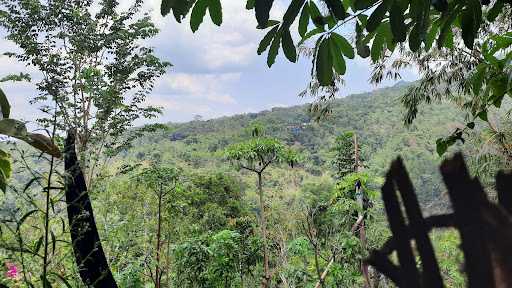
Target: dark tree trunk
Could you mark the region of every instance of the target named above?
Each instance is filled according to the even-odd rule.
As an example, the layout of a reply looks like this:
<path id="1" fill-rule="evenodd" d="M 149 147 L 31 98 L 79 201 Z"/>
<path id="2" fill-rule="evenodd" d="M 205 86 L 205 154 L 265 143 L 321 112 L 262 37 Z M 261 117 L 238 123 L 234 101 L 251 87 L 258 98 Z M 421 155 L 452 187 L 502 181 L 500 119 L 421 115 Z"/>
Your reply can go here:
<path id="1" fill-rule="evenodd" d="M 87 286 L 101 288 L 118 287 L 110 269 L 103 250 L 95 222 L 92 208 L 83 173 L 80 167 L 75 150 L 75 132 L 69 130 L 65 145 L 65 170 L 68 175 L 65 186 L 65 193 L 72 245 L 76 261 L 81 279 Z"/>
<path id="2" fill-rule="evenodd" d="M 161 281 L 162 275 L 161 277 L 162 272 L 160 266 L 160 261 L 161 239 L 161 226 L 162 218 L 161 214 L 163 191 L 160 191 L 158 195 L 158 207 L 157 218 L 158 216 L 157 223 L 157 232 L 156 249 L 156 253 L 155 282 L 155 286 L 156 288 L 160 288 L 161 286 Z"/>
<path id="3" fill-rule="evenodd" d="M 258 175 L 258 190 L 260 206 L 261 231 L 263 240 L 264 247 L 264 276 L 262 280 L 262 288 L 266 288 L 270 287 L 270 278 L 271 278 L 269 266 L 269 252 L 267 240 L 267 227 L 265 211 L 265 207 L 263 194 L 262 181 L 262 174 L 261 171 Z"/>

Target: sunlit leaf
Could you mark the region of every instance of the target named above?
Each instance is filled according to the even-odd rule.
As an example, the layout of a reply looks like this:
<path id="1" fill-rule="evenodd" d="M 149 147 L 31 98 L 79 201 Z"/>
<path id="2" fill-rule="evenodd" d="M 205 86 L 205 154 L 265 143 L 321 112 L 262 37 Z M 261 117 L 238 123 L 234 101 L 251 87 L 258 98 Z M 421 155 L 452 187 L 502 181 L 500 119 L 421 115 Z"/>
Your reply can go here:
<path id="1" fill-rule="evenodd" d="M 347 39 L 340 35 L 336 33 L 332 33 L 331 36 L 334 40 L 341 51 L 347 58 L 352 59 L 356 56 L 355 55 L 354 49 Z"/>

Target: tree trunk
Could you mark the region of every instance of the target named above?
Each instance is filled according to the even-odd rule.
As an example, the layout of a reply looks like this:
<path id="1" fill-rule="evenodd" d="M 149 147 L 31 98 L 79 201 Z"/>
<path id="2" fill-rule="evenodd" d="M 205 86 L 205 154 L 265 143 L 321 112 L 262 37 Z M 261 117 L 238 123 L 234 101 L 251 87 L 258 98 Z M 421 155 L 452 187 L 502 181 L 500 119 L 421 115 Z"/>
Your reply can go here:
<path id="1" fill-rule="evenodd" d="M 69 130 L 65 145 L 65 171 L 70 176 L 66 178 L 65 193 L 72 245 L 76 262 L 80 276 L 85 285 L 89 287 L 106 288 L 118 288 L 110 269 L 102 247 L 94 218 L 93 210 L 87 189 L 84 176 L 78 161 L 75 149 L 75 132 Z"/>
<path id="2" fill-rule="evenodd" d="M 269 255 L 267 239 L 267 228 L 265 211 L 265 207 L 263 195 L 262 180 L 262 174 L 261 171 L 258 175 L 258 188 L 260 207 L 261 231 L 264 244 L 264 276 L 262 280 L 262 288 L 266 288 L 270 287 L 270 280 L 269 259 Z"/>
<path id="3" fill-rule="evenodd" d="M 367 243 L 366 239 L 365 228 L 364 216 L 361 211 L 358 214 L 358 219 L 362 219 L 361 224 L 360 222 L 359 237 L 362 245 L 366 250 Z M 354 152 L 355 168 L 355 172 L 358 173 L 361 168 L 359 156 L 359 150 L 357 138 L 357 134 L 354 132 Z M 368 264 L 361 260 L 361 271 L 365 281 L 364 288 L 371 288 L 371 283 L 368 271 Z M 361 185 L 356 184 L 355 190 L 356 188 L 357 202 L 359 203 L 360 207 L 364 209 L 364 198 L 363 194 L 364 192 Z"/>
<path id="4" fill-rule="evenodd" d="M 314 254 L 315 268 L 317 273 L 318 281 L 318 285 L 314 287 L 324 287 L 324 279 L 322 278 L 322 274 L 320 270 L 319 260 L 318 257 L 319 253 L 317 245 L 315 245 L 315 256 Z"/>
<path id="5" fill-rule="evenodd" d="M 161 221 L 162 223 L 161 211 L 163 192 L 164 191 L 160 191 L 158 195 L 158 214 L 157 225 L 156 256 L 155 278 L 155 288 L 160 288 L 161 286 L 161 272 L 160 265 L 161 235 Z"/>
<path id="6" fill-rule="evenodd" d="M 316 283 L 315 288 L 319 288 L 324 286 L 325 279 L 329 271 L 329 270 L 334 262 L 334 255 L 329 262 L 325 269 L 321 275 L 318 282 Z"/>

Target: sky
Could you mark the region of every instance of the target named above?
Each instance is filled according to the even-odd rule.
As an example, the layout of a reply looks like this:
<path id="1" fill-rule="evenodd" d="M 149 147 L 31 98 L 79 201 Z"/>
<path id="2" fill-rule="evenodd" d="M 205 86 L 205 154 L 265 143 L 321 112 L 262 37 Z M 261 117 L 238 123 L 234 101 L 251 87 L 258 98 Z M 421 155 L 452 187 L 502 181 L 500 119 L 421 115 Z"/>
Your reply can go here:
<path id="1" fill-rule="evenodd" d="M 148 103 L 162 107 L 164 113 L 155 121 L 160 122 L 182 122 L 192 120 L 195 115 L 200 115 L 206 119 L 265 110 L 275 107 L 284 107 L 310 102 L 314 99 L 298 97 L 298 93 L 304 89 L 309 81 L 311 64 L 309 59 L 299 58 L 297 63 L 288 63 L 281 50 L 275 65 L 268 69 L 266 62 L 266 54 L 256 55 L 257 46 L 264 35 L 265 31 L 255 29 L 256 23 L 253 12 L 244 9 L 245 1 L 237 0 L 222 0 L 223 10 L 223 23 L 221 27 L 214 26 L 207 14 L 204 22 L 196 33 L 192 33 L 187 19 L 179 25 L 172 16 L 162 17 L 159 13 L 161 0 L 145 0 L 144 9 L 149 12 L 161 33 L 146 44 L 155 47 L 155 52 L 160 58 L 173 64 L 157 82 L 154 90 L 148 99 Z M 380 87 L 394 85 L 393 81 L 385 81 L 377 87 L 369 83 L 371 67 L 366 59 L 357 58 L 347 63 L 347 73 L 344 78 L 346 83 L 337 97 L 373 90 Z M 30 83 L 12 84 L 1 86 L 9 98 L 13 107 L 12 116 L 31 121 L 37 113 L 37 108 L 28 104 L 28 99 L 36 93 L 34 85 Z M 0 78 L 9 73 L 28 72 L 38 74 L 32 69 L 4 56 L 0 56 Z M 274 5 L 271 18 L 280 19 L 286 7 L 278 0 Z M 0 45 L 2 53 L 15 49 L 14 45 L 1 38 Z M 418 77 L 414 70 L 403 72 L 403 80 L 412 81 Z M 131 0 L 121 0 L 121 6 L 127 8 L 130 4 Z"/>

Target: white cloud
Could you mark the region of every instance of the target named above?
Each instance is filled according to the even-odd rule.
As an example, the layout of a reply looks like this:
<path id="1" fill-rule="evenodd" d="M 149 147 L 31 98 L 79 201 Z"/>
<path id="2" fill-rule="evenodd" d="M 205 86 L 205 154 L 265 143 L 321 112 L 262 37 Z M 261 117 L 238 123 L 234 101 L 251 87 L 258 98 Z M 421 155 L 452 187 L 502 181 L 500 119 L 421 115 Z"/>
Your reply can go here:
<path id="1" fill-rule="evenodd" d="M 32 78 L 32 83 L 24 82 L 8 82 L 0 83 L 0 86 L 6 95 L 11 106 L 11 113 L 10 117 L 23 120 L 35 121 L 36 116 L 41 116 L 41 114 L 35 106 L 29 104 L 29 101 L 38 93 L 34 84 L 40 77 L 40 73 L 32 67 L 29 67 L 13 58 L 2 55 L 0 55 L 0 78 L 4 77 L 10 74 L 29 73 Z M 10 41 L 4 39 L 0 39 L 1 52 L 17 52 L 19 49 Z"/>
<path id="2" fill-rule="evenodd" d="M 165 76 L 161 79 L 157 88 L 159 91 L 166 90 L 170 96 L 178 94 L 183 94 L 193 98 L 206 100 L 224 104 L 233 104 L 237 102 L 235 100 L 230 94 L 226 92 L 227 87 L 234 82 L 238 81 L 240 78 L 240 73 L 216 73 L 198 74 L 176 73 L 172 73 Z"/>
<path id="3" fill-rule="evenodd" d="M 148 104 L 155 106 L 162 107 L 164 110 L 185 113 L 209 113 L 213 110 L 209 106 L 205 105 L 199 105 L 196 103 L 189 103 L 185 101 L 178 101 L 174 99 L 171 99 L 165 95 L 156 95 L 148 100 Z"/>
<path id="4" fill-rule="evenodd" d="M 161 0 L 149 0 L 146 7 L 152 10 L 151 14 L 155 23 L 161 28 L 161 32 L 153 44 L 159 48 L 164 47 L 164 51 L 170 51 L 170 55 L 175 55 L 181 51 L 186 54 L 196 65 L 210 70 L 228 68 L 248 66 L 257 56 L 256 52 L 259 42 L 264 35 L 265 31 L 254 29 L 257 25 L 254 15 L 254 11 L 245 10 L 245 1 L 235 0 L 222 0 L 223 12 L 223 22 L 220 28 L 212 23 L 208 12 L 198 31 L 192 33 L 189 23 L 190 15 L 179 25 L 171 14 L 161 18 L 159 14 Z M 284 12 L 284 6 L 277 2 L 272 12 L 272 18 L 279 20 Z"/>

